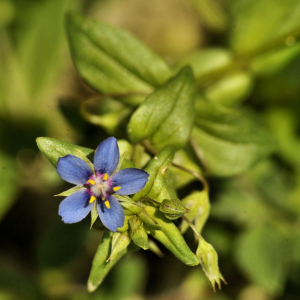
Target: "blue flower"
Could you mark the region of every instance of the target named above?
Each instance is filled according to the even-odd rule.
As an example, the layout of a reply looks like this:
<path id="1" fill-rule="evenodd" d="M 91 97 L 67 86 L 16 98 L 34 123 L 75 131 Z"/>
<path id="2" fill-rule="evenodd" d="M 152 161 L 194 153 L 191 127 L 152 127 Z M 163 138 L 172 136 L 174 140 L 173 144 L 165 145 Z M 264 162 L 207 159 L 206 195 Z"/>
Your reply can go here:
<path id="1" fill-rule="evenodd" d="M 59 159 L 57 165 L 57 171 L 61 178 L 68 182 L 83 187 L 64 199 L 59 206 L 59 214 L 65 223 L 75 223 L 80 221 L 88 215 L 96 201 L 97 212 L 103 224 L 111 231 L 116 232 L 118 227 L 124 226 L 124 212 L 122 207 L 118 200 L 112 194 L 123 195 L 130 195 L 138 192 L 144 187 L 148 180 L 149 174 L 142 170 L 134 168 L 129 168 L 118 171 L 114 173 L 118 165 L 119 159 L 119 150 L 116 139 L 112 136 L 101 142 L 95 152 L 94 159 L 94 170 L 84 161 L 73 155 L 68 155 Z"/>

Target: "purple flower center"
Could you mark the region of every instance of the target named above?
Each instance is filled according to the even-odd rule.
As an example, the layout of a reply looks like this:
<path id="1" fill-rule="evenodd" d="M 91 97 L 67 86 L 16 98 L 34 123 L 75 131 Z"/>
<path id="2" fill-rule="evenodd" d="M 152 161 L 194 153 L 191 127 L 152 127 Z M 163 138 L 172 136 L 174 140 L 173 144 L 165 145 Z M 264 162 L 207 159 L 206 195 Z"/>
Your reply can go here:
<path id="1" fill-rule="evenodd" d="M 94 197 L 100 199 L 104 200 L 110 195 L 108 194 L 114 193 L 113 186 L 111 178 L 108 178 L 108 176 L 105 172 L 105 174 L 96 173 L 96 175 L 93 174 L 89 179 L 85 185 L 89 194 Z"/>

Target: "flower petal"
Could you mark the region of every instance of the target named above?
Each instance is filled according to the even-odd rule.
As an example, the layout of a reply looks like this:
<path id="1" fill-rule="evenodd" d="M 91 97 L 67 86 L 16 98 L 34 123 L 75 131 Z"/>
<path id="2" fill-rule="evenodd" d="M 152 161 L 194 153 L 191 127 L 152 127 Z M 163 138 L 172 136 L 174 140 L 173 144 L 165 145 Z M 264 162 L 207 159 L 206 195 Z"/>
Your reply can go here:
<path id="1" fill-rule="evenodd" d="M 59 158 L 57 165 L 57 171 L 61 178 L 66 181 L 70 183 L 78 185 L 82 185 L 86 183 L 86 182 L 93 173 L 93 172 L 86 162 L 85 162 L 79 158 L 73 155 L 68 155 L 63 157 Z"/>
<path id="2" fill-rule="evenodd" d="M 90 196 L 86 190 L 87 189 L 83 189 L 79 191 L 78 191 L 67 197 L 60 203 L 59 210 L 59 214 L 62 218 L 62 220 L 66 223 L 75 223 L 80 221 L 86 217 L 91 210 L 93 205 L 93 203 L 89 203 L 89 200 Z"/>
<path id="3" fill-rule="evenodd" d="M 117 166 L 119 161 L 119 148 L 117 142 L 117 141 L 114 137 L 110 137 L 108 138 L 102 142 L 100 144 L 96 150 L 94 157 L 94 167 L 95 171 L 100 173 L 103 174 L 108 173 L 106 174 L 111 175 L 113 173 Z"/>
<path id="4" fill-rule="evenodd" d="M 116 194 L 123 195 L 130 195 L 138 192 L 144 187 L 147 182 L 149 177 L 148 173 L 142 170 L 134 168 L 127 168 L 117 172 L 112 178 L 113 185 L 116 187 L 120 187 L 121 188 L 116 191 Z"/>
<path id="5" fill-rule="evenodd" d="M 104 201 L 100 200 L 97 201 L 97 209 L 100 219 L 105 227 L 114 232 L 116 232 L 118 227 L 122 227 L 124 224 L 125 217 L 123 208 L 122 207 L 118 200 L 112 196 L 110 196 L 106 199 L 109 201 L 110 207 L 108 209 L 104 203 Z"/>

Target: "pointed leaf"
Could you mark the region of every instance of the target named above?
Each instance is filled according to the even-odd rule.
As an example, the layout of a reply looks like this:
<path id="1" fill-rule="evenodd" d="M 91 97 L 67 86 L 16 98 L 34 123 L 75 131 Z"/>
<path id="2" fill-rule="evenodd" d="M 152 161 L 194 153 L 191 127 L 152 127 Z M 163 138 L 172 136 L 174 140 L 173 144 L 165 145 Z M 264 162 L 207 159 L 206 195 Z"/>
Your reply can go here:
<path id="1" fill-rule="evenodd" d="M 186 243 L 183 237 L 177 228 L 172 221 L 166 218 L 163 213 L 159 212 L 156 208 L 148 206 L 145 209 L 146 213 L 156 221 L 160 226 L 162 230 L 151 230 L 151 235 L 159 241 L 166 247 L 180 260 L 187 265 L 191 266 L 198 265 L 199 262 L 196 256 L 190 249 Z"/>
<path id="2" fill-rule="evenodd" d="M 274 140 L 270 134 L 244 114 L 238 111 L 225 108 L 206 101 L 200 98 L 197 100 L 196 111 L 197 117 L 195 126 L 192 133 L 194 148 L 199 157 L 202 156 L 209 170 L 213 175 L 222 176 L 232 176 L 244 172 L 248 169 L 256 162 L 267 155 L 273 150 L 275 145 Z"/>
<path id="3" fill-rule="evenodd" d="M 125 249 L 126 249 L 129 244 L 130 244 L 131 240 L 129 236 L 128 232 L 124 232 L 120 233 L 121 232 L 115 232 L 112 238 L 111 254 L 109 258 L 108 257 L 108 261 L 113 261 L 117 256 L 117 255 Z"/>
<path id="4" fill-rule="evenodd" d="M 164 199 L 170 198 L 164 174 L 167 168 L 172 162 L 176 148 L 170 145 L 161 150 L 148 164 L 145 170 L 149 175 L 149 179 L 144 188 L 139 192 L 134 195 L 133 200 L 137 201 L 138 200 L 145 196 L 147 196 L 160 202 Z"/>
<path id="5" fill-rule="evenodd" d="M 134 144 L 149 137 L 151 142 L 156 149 L 160 150 L 165 146 L 170 144 L 175 145 L 179 148 L 183 147 L 186 143 L 189 137 L 191 129 L 194 123 L 195 109 L 194 111 L 195 97 L 195 85 L 193 73 L 190 67 L 184 67 L 167 83 L 163 87 L 156 90 L 142 103 L 132 116 L 128 126 L 128 131 L 129 137 Z"/>
<path id="6" fill-rule="evenodd" d="M 59 158 L 70 154 L 79 157 L 77 150 L 78 152 L 78 150 L 86 156 L 95 151 L 91 149 L 78 146 L 52 138 L 41 137 L 37 139 L 37 144 L 40 150 L 55 167 Z"/>
<path id="7" fill-rule="evenodd" d="M 153 86 L 157 86 L 163 83 L 169 78 L 171 71 L 165 62 L 151 50 L 144 45 L 128 32 L 122 29 L 113 27 L 100 21 L 96 21 L 85 18 L 78 15 L 69 14 L 66 21 L 68 37 L 72 55 L 75 64 L 80 74 L 86 82 L 99 91 L 106 93 L 114 93 L 151 92 Z"/>
<path id="8" fill-rule="evenodd" d="M 123 257 L 126 253 L 132 250 L 127 247 L 117 254 L 113 261 L 107 262 L 111 252 L 112 243 L 112 239 L 113 233 L 106 229 L 103 234 L 102 240 L 98 248 L 93 261 L 92 266 L 87 285 L 88 287 L 88 291 L 91 292 L 95 290 L 99 286 L 113 266 L 117 263 L 119 259 Z"/>

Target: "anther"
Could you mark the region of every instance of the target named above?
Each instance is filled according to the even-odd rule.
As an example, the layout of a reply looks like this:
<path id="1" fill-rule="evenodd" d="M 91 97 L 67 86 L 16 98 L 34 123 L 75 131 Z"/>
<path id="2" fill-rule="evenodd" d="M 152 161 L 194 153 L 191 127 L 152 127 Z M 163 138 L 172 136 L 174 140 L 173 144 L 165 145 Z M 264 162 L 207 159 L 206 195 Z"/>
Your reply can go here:
<path id="1" fill-rule="evenodd" d="M 93 203 L 95 201 L 96 197 L 92 196 L 91 197 L 89 201 L 89 203 Z"/>

